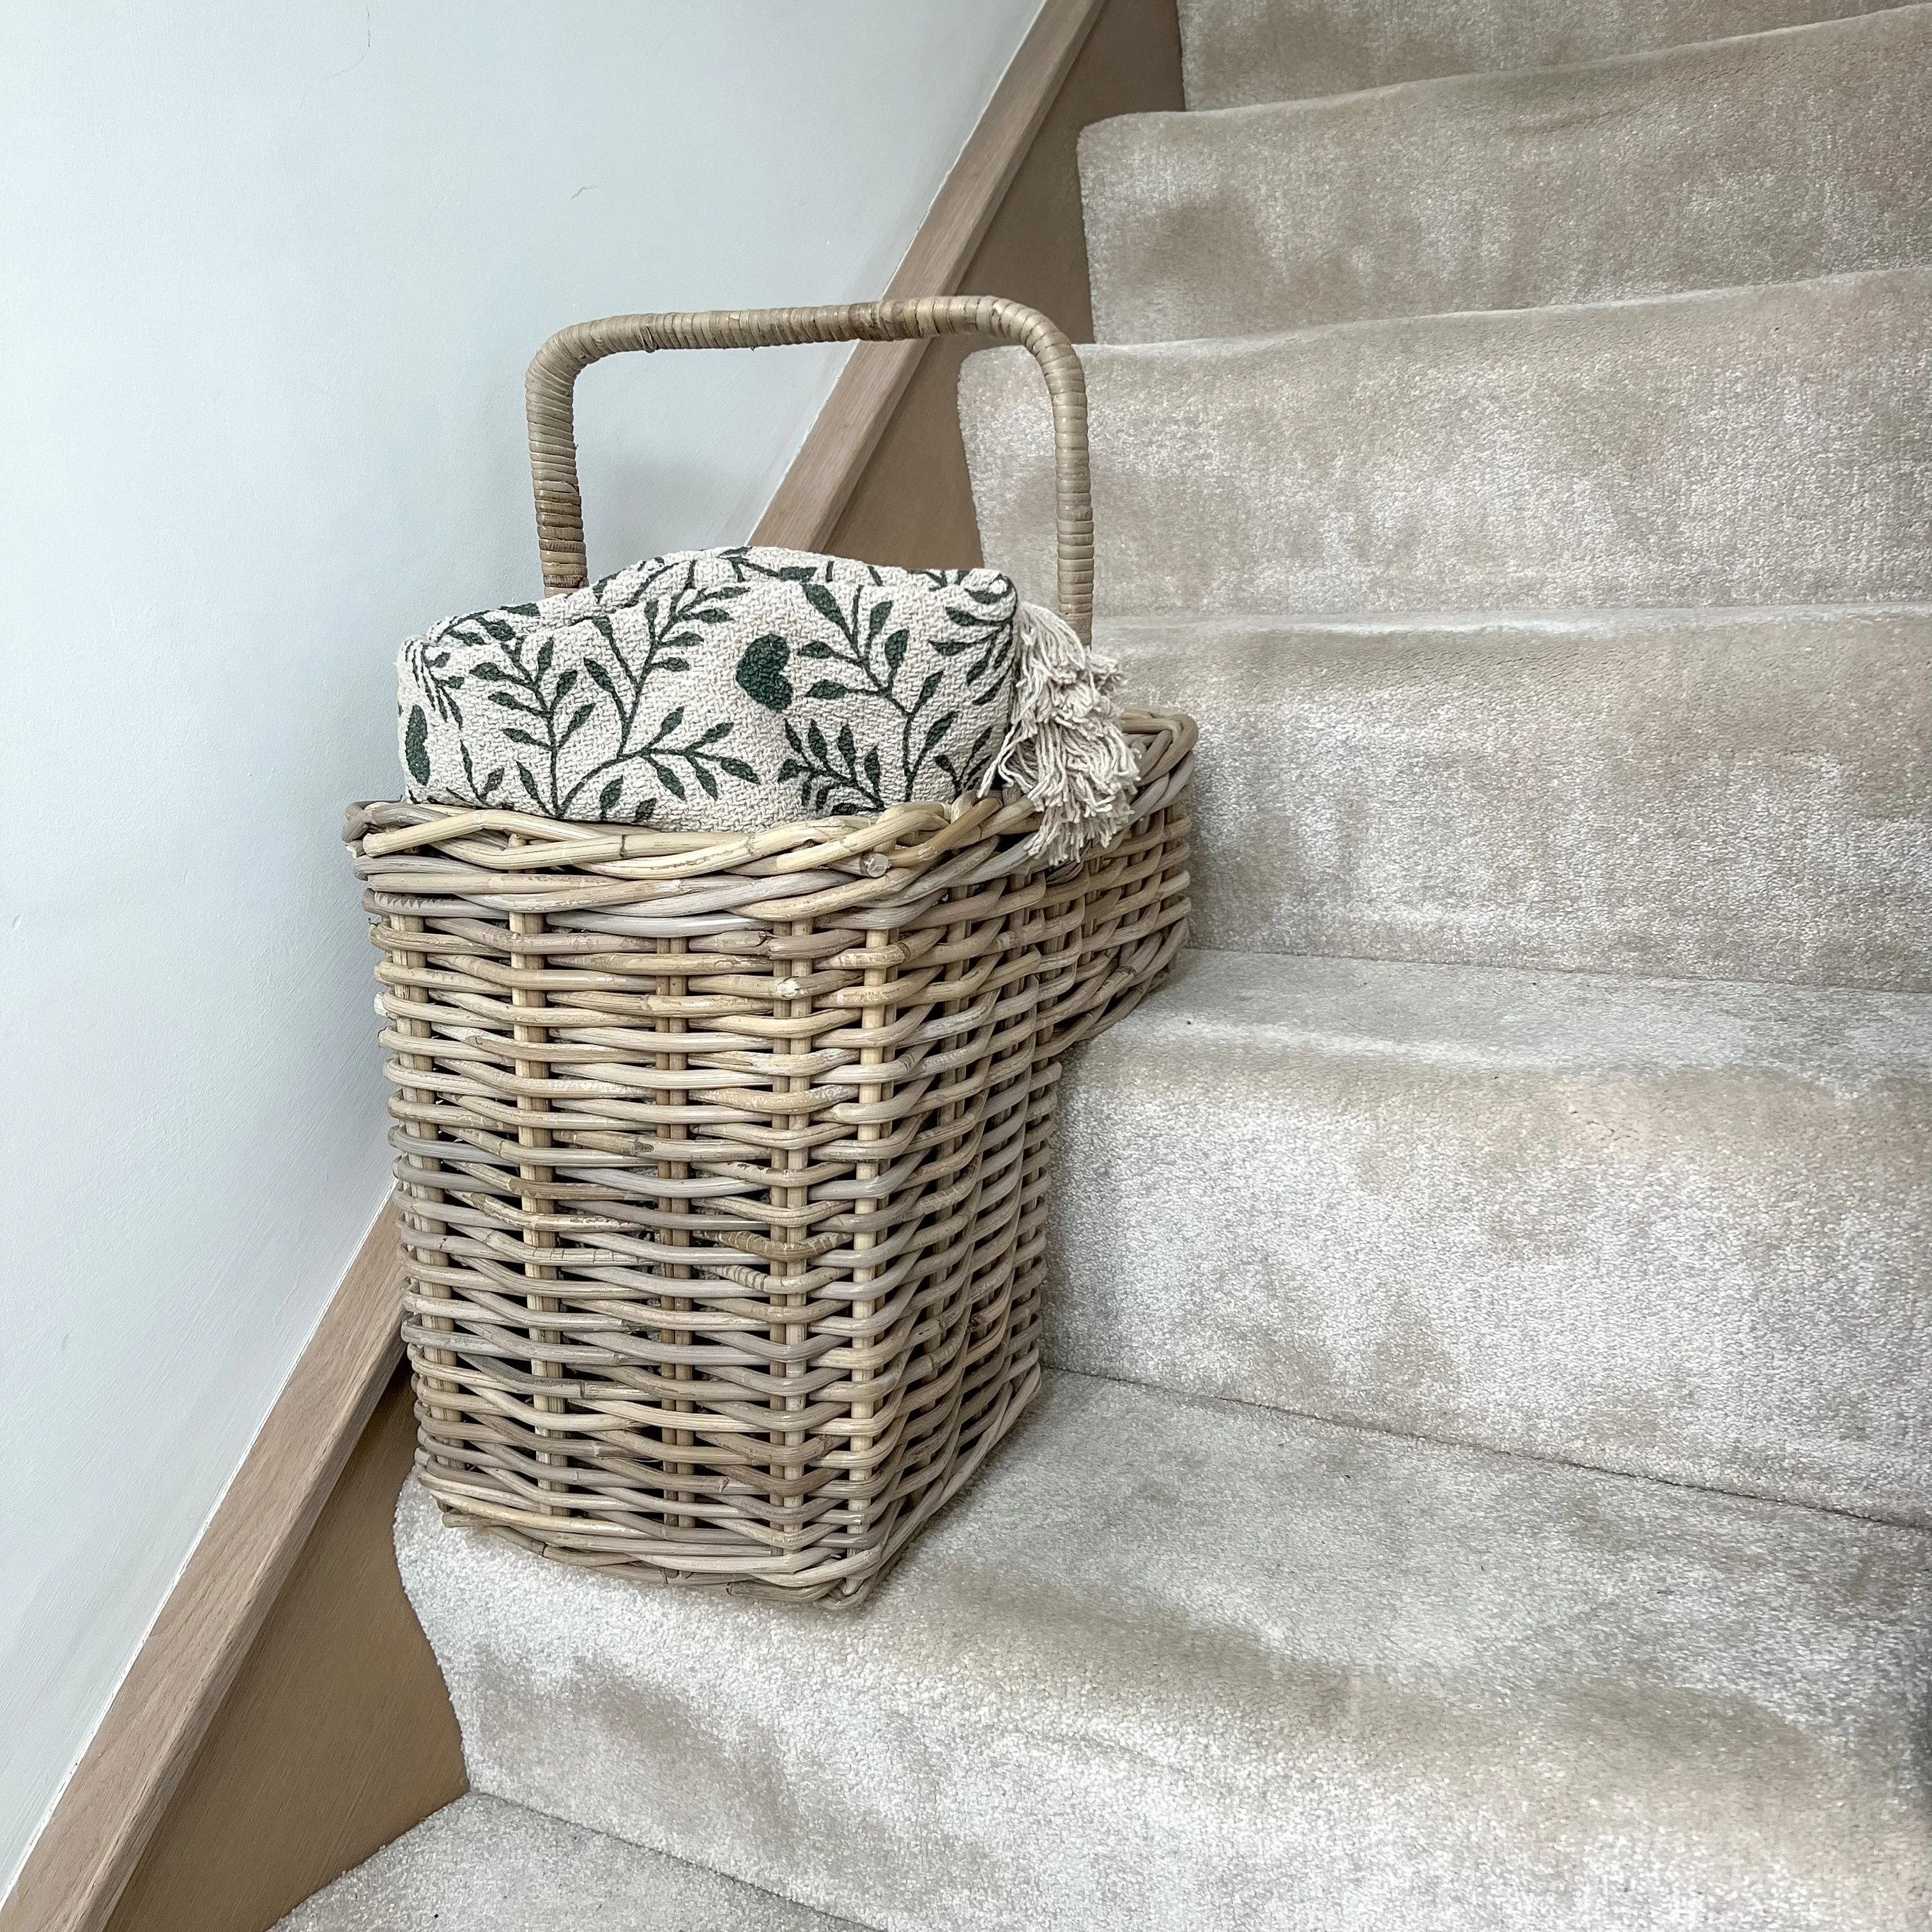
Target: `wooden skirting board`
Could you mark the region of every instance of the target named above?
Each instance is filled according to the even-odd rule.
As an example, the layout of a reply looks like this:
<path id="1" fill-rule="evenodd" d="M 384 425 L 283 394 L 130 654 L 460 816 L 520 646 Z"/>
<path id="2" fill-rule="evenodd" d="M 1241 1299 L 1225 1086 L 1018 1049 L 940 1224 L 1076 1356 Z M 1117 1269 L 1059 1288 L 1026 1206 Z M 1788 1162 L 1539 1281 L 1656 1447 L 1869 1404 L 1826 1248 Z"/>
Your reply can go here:
<path id="1" fill-rule="evenodd" d="M 958 292 L 1025 297 L 1017 290 L 968 284 L 968 270 L 1042 124 L 1104 10 L 1106 0 L 1047 0 L 884 293 L 896 299 Z M 753 535 L 755 542 L 813 550 L 824 549 L 928 345 L 913 342 L 860 345 L 851 357 Z M 1090 322 L 1046 310 L 1074 340 L 1090 334 Z M 1083 271 L 1080 307 L 1088 308 Z"/>
<path id="2" fill-rule="evenodd" d="M 107 1921 L 268 1617 L 400 1356 L 397 1336 L 400 1274 L 393 1216 L 386 1210 L 373 1228 L 199 1543 L 0 1910 L 4 1932 L 97 1932 Z"/>
<path id="3" fill-rule="evenodd" d="M 406 1372 L 397 1375 L 382 1396 L 239 1673 L 166 1810 L 108 1923 L 108 1932 L 262 1932 L 298 1902 L 466 1790 L 458 1726 L 436 1661 L 401 1586 L 392 1529 L 396 1497 L 413 1462 L 415 1406 Z"/>
<path id="4" fill-rule="evenodd" d="M 457 1730 L 440 1680 L 396 1577 L 388 1524 L 413 1439 L 407 1385 L 395 1376 L 400 1273 L 392 1216 L 380 1218 L 211 1522 L 0 1910 L 0 1932 L 262 1932 L 300 1899 L 463 1790 Z M 1077 340 L 1092 333 L 1074 142 L 1090 121 L 1182 105 L 1175 0 L 1047 0 L 886 293 L 1006 295 L 1044 310 Z M 974 564 L 980 550 L 953 399 L 958 364 L 977 344 L 955 338 L 938 343 L 859 346 L 754 534 L 755 541 L 917 566 Z"/>
<path id="5" fill-rule="evenodd" d="M 1076 158 L 1078 134 L 1090 122 L 1123 113 L 1179 110 L 1183 100 L 1175 0 L 1112 0 L 1103 7 L 1045 8 L 1034 32 L 1037 39 L 1058 14 L 1083 14 L 1090 26 L 1007 172 L 1004 194 L 973 244 L 946 267 L 951 287 L 914 290 L 917 243 L 900 275 L 908 292 L 1003 295 L 1040 310 L 1076 342 L 1090 340 L 1093 329 Z M 872 441 L 864 442 L 871 419 L 850 425 L 851 464 L 844 472 L 824 464 L 824 510 L 816 524 L 801 518 L 799 538 L 772 526 L 786 497 L 782 487 L 760 529 L 760 541 L 791 542 L 875 562 L 915 567 L 968 567 L 982 561 L 957 411 L 956 388 L 960 363 L 986 344 L 957 337 L 913 346 L 896 371 L 899 387 Z M 860 346 L 819 422 L 823 428 L 841 404 L 840 389 L 881 382 L 866 374 L 868 362 L 899 355 L 901 344 Z M 791 473 L 813 458 L 815 428 Z M 1008 76 L 1007 86 L 1017 89 L 1025 47 Z"/>

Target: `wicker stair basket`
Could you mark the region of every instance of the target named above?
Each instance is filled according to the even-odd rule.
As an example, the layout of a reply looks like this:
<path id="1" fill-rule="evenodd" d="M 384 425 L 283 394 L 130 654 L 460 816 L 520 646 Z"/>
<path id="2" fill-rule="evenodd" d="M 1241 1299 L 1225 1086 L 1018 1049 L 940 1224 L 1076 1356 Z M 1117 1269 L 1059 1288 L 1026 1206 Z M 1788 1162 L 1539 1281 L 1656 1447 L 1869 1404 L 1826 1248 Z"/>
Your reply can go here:
<path id="1" fill-rule="evenodd" d="M 859 1598 L 1010 1429 L 1037 1385 L 1048 1148 L 1063 1054 L 1140 1000 L 1181 945 L 1188 904 L 1186 786 L 1195 729 L 1186 718 L 1135 713 L 1126 722 L 1140 762 L 1136 821 L 1100 854 L 1049 872 L 1028 859 L 1030 810 L 999 796 L 740 833 L 662 832 L 404 802 L 354 808 L 348 830 L 377 948 L 406 1280 L 404 1330 L 416 1388 L 420 1478 L 452 1519 L 497 1529 L 560 1560 L 798 1598 Z M 544 582 L 551 592 L 586 580 L 572 418 L 574 378 L 595 359 L 621 351 L 986 334 L 1024 344 L 1051 388 L 1058 450 L 1059 606 L 1084 638 L 1090 628 L 1092 553 L 1082 372 L 1064 337 L 1036 313 L 1000 299 L 957 298 L 826 308 L 616 317 L 562 331 L 533 360 L 526 388 Z"/>

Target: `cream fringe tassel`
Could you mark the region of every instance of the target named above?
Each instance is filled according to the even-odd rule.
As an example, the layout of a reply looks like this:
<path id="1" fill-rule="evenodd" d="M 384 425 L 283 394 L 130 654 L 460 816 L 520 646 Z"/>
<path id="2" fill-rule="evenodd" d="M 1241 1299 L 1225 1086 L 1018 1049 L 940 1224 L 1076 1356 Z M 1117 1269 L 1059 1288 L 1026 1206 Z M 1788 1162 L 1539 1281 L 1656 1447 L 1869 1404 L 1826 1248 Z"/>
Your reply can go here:
<path id="1" fill-rule="evenodd" d="M 1120 727 L 1116 694 L 1123 678 L 1116 663 L 1091 651 L 1062 617 L 1040 605 L 1022 603 L 1016 621 L 1016 681 L 1008 731 L 982 787 L 982 794 L 999 782 L 1022 793 L 1041 813 L 1041 824 L 1028 849 L 1051 865 L 1068 862 L 1114 837 L 1130 824 L 1137 763 Z"/>

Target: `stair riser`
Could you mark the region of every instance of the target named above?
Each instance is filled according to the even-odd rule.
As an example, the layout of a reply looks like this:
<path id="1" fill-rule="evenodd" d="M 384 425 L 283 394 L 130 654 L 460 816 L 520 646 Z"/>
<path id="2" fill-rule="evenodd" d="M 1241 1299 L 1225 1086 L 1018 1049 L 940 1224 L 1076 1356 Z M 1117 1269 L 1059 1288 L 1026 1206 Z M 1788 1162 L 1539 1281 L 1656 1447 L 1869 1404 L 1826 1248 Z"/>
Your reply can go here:
<path id="1" fill-rule="evenodd" d="M 1130 343 L 1244 334 L 1360 318 L 1579 302 L 1900 266 L 1932 259 L 1932 196 L 1902 190 L 1932 177 L 1932 127 L 1922 78 L 1932 60 L 1932 6 L 1916 6 L 1811 28 L 1730 40 L 1579 68 L 1456 78 L 1398 90 L 1222 113 L 1141 115 L 1089 127 L 1079 149 L 1097 340 Z"/>
<path id="2" fill-rule="evenodd" d="M 1098 605 L 1102 614 L 1208 615 L 1894 601 L 1932 596 L 1932 550 L 1924 542 L 1924 472 L 1932 373 L 1932 271 L 1912 270 L 1628 304 L 1358 323 L 1248 341 L 1091 349 L 1083 352 L 1091 400 Z M 997 351 L 970 358 L 962 375 L 962 413 L 986 554 L 1036 598 L 1052 595 L 1052 446 L 1046 395 L 1024 351 Z"/>
<path id="3" fill-rule="evenodd" d="M 1932 1384 L 1923 1374 L 1924 1312 L 1932 1304 L 1932 1223 L 1922 1179 L 1932 1159 L 1932 1048 L 1918 1003 L 1876 994 L 1808 995 L 1766 988 L 1631 987 L 1619 982 L 1205 955 L 1161 998 L 1084 1050 L 1064 1090 L 1048 1352 L 1061 1365 L 1331 1418 L 1916 1522 L 1932 1522 Z"/>
<path id="4" fill-rule="evenodd" d="M 1574 62 L 1837 18 L 1872 10 L 1871 0 L 1725 0 L 1720 8 L 1702 0 L 1443 0 L 1426 8 L 1390 4 L 1390 0 L 1180 0 L 1184 82 L 1190 109 L 1214 109 L 1342 92 L 1435 76 Z"/>
<path id="5" fill-rule="evenodd" d="M 1100 641 L 1123 663 L 1136 700 L 1181 709 L 1202 726 L 1194 791 L 1193 938 L 1203 948 L 1907 989 L 1932 985 L 1932 610 L 1665 614 L 1393 626 L 1267 623 L 1103 626 Z"/>

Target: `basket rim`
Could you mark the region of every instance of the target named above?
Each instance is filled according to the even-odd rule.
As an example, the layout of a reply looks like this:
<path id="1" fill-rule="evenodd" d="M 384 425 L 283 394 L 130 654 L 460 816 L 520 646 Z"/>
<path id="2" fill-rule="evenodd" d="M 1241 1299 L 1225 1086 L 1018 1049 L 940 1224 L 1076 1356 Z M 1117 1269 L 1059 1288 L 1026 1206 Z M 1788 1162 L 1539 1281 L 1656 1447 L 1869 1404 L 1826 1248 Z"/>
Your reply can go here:
<path id="1" fill-rule="evenodd" d="M 1015 836 L 1036 830 L 1040 814 L 1025 798 L 1000 790 L 976 799 L 902 801 L 878 814 L 796 820 L 766 826 L 658 831 L 607 820 L 553 819 L 539 814 L 413 800 L 357 801 L 346 808 L 344 841 L 371 860 L 488 832 L 503 834 L 506 847 L 496 862 L 516 870 L 628 862 L 626 876 L 646 878 L 728 869 L 751 860 L 766 860 L 776 874 L 856 860 L 873 872 L 928 865 L 970 838 Z M 1196 720 L 1180 712 L 1124 711 L 1119 722 L 1138 752 L 1138 786 L 1143 790 L 1189 760 L 1199 734 Z"/>

